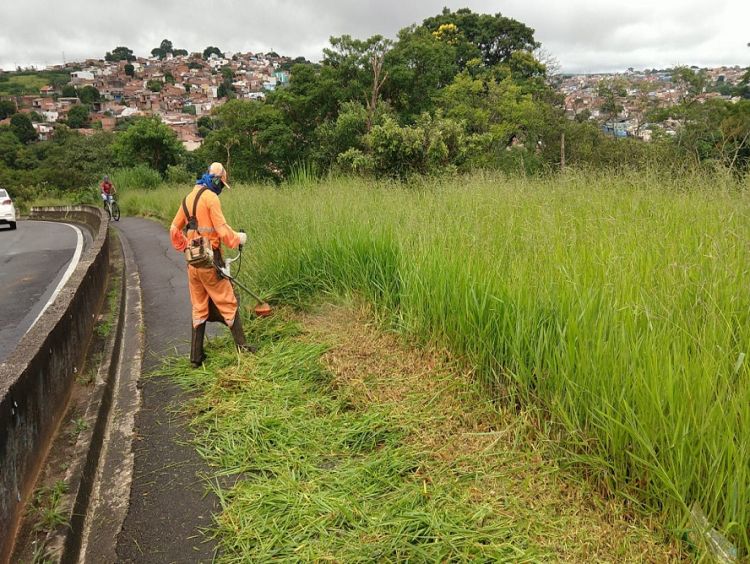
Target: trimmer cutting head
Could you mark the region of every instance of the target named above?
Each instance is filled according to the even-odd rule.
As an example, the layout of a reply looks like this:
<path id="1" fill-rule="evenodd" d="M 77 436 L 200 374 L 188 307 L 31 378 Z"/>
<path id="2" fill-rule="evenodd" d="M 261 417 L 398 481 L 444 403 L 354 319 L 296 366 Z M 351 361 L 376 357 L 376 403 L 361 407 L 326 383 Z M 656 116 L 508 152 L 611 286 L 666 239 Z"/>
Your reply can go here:
<path id="1" fill-rule="evenodd" d="M 271 307 L 268 303 L 264 302 L 258 304 L 254 309 L 255 314 L 259 317 L 266 317 L 270 316 L 273 312 Z"/>

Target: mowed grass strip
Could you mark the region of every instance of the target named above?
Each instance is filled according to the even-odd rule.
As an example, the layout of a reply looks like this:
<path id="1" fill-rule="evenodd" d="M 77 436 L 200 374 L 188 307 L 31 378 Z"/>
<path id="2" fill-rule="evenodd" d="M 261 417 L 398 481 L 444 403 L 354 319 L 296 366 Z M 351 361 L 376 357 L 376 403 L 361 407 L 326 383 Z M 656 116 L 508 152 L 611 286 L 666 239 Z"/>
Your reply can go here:
<path id="1" fill-rule="evenodd" d="M 720 174 L 664 176 L 657 171 L 569 173 L 542 178 L 508 178 L 492 175 L 429 180 L 409 186 L 343 178 L 284 188 L 245 186 L 221 197 L 230 224 L 248 229 L 250 245 L 243 277 L 263 289 L 275 303 L 303 304 L 320 296 L 359 295 L 372 304 L 381 320 L 424 343 L 447 348 L 483 381 L 494 399 L 512 404 L 541 406 L 553 423 L 565 427 L 559 443 L 571 453 L 567 460 L 598 481 L 602 489 L 638 504 L 642 513 L 667 521 L 676 538 L 701 537 L 690 510 L 698 506 L 711 524 L 736 544 L 741 559 L 750 555 L 750 315 L 750 200 L 749 181 Z M 170 221 L 184 190 L 167 188 L 124 195 L 123 202 L 132 213 L 153 214 Z"/>
<path id="2" fill-rule="evenodd" d="M 632 520 L 622 506 L 605 500 L 582 484 L 567 484 L 557 478 L 558 467 L 545 458 L 544 442 L 530 439 L 536 432 L 530 419 L 501 413 L 481 395 L 469 376 L 455 373 L 442 357 L 406 348 L 390 335 L 381 337 L 349 308 L 327 308 L 296 323 L 289 311 L 272 320 L 251 321 L 249 331 L 262 348 L 256 356 L 237 356 L 225 340 L 212 343 L 204 370 L 190 370 L 182 358 L 166 364 L 160 373 L 174 378 L 197 393 L 189 407 L 198 450 L 217 472 L 209 479 L 223 506 L 213 531 L 220 543 L 221 562 L 271 561 L 515 561 L 648 559 L 662 562 L 679 556 L 679 549 L 661 542 L 663 536 Z"/>

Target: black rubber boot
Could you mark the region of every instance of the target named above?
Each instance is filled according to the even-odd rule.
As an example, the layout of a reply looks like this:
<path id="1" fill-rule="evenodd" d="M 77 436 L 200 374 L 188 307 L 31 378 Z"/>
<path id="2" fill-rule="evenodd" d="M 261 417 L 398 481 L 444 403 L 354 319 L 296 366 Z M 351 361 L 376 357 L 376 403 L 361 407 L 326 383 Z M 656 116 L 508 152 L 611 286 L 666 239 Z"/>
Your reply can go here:
<path id="1" fill-rule="evenodd" d="M 257 352 L 257 347 L 246 343 L 245 337 L 239 312 L 238 311 L 233 324 L 230 328 L 231 333 L 238 349 L 242 352 L 246 352 L 253 353 Z"/>
<path id="2" fill-rule="evenodd" d="M 197 368 L 200 367 L 205 359 L 204 348 L 203 348 L 206 325 L 205 321 L 204 323 L 192 328 L 191 350 L 190 355 L 190 361 L 193 368 Z"/>

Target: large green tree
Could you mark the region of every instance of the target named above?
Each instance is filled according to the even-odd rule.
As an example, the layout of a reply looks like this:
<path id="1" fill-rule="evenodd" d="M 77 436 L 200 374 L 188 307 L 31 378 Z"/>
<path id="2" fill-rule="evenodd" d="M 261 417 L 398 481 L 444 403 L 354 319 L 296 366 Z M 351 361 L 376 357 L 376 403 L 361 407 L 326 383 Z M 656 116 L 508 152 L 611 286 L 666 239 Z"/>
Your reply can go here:
<path id="1" fill-rule="evenodd" d="M 18 112 L 17 107 L 15 102 L 11 100 L 0 100 L 0 120 L 6 119 L 8 117 Z"/>
<path id="2" fill-rule="evenodd" d="M 157 57 L 160 59 L 164 59 L 169 54 L 174 53 L 173 45 L 171 41 L 167 39 L 163 39 L 158 47 L 154 48 L 151 52 L 152 56 Z"/>
<path id="3" fill-rule="evenodd" d="M 89 119 L 90 109 L 88 105 L 84 104 L 79 104 L 72 107 L 69 111 L 67 117 L 67 122 L 68 126 L 74 129 L 86 128 L 90 123 Z"/>
<path id="4" fill-rule="evenodd" d="M 353 38 L 349 35 L 330 38 L 330 46 L 323 50 L 322 72 L 331 78 L 337 89 L 329 93 L 340 102 L 355 100 L 365 101 L 370 98 L 374 84 L 373 61 L 385 55 L 392 46 L 390 41 L 378 35 L 362 40 Z"/>
<path id="5" fill-rule="evenodd" d="M 87 85 L 82 88 L 78 90 L 78 96 L 82 104 L 92 104 L 100 101 L 101 96 L 99 91 L 95 87 L 90 85 Z"/>
<path id="6" fill-rule="evenodd" d="M 200 150 L 205 161 L 214 160 L 224 162 L 228 167 L 232 176 L 239 180 L 281 179 L 288 172 L 299 155 L 294 134 L 283 112 L 269 104 L 258 101 L 235 100 L 228 102 L 217 109 L 214 118 L 214 129 L 209 132 Z"/>
<path id="7" fill-rule="evenodd" d="M 126 47 L 122 46 L 118 46 L 110 52 L 107 52 L 105 56 L 105 60 L 115 62 L 124 60 L 127 61 L 132 61 L 136 59 L 135 55 L 134 55 L 132 50 Z"/>
<path id="8" fill-rule="evenodd" d="M 218 57 L 222 58 L 223 54 L 219 48 L 214 46 L 209 46 L 204 49 L 202 55 L 205 60 L 209 59 L 212 54 L 214 54 Z"/>
<path id="9" fill-rule="evenodd" d="M 383 88 L 385 96 L 399 113 L 403 121 L 412 121 L 423 112 L 434 110 L 435 97 L 439 91 L 451 82 L 458 70 L 456 62 L 456 48 L 452 44 L 438 39 L 423 27 L 412 26 L 401 30 L 394 48 L 386 55 L 385 66 L 388 78 Z"/>
<path id="10" fill-rule="evenodd" d="M 17 113 L 10 117 L 10 127 L 12 131 L 22 143 L 27 144 L 35 141 L 38 137 L 31 120 L 27 115 L 21 113 Z"/>
<path id="11" fill-rule="evenodd" d="M 462 69 L 473 58 L 480 58 L 486 66 L 493 66 L 502 63 L 507 63 L 514 52 L 522 50 L 531 51 L 539 45 L 534 38 L 534 30 L 514 19 L 505 17 L 498 13 L 494 15 L 473 13 L 468 7 L 453 12 L 446 7 L 441 14 L 425 19 L 422 25 L 437 37 L 455 46 L 457 55 L 457 62 Z"/>
<path id="12" fill-rule="evenodd" d="M 134 121 L 132 125 L 118 136 L 114 144 L 113 149 L 119 162 L 123 166 L 131 166 L 139 164 L 145 164 L 164 174 L 168 166 L 178 164 L 184 152 L 184 148 L 174 132 L 157 117 L 143 117 Z"/>
<path id="13" fill-rule="evenodd" d="M 62 97 L 70 98 L 74 98 L 78 96 L 78 94 L 76 88 L 72 84 L 68 84 L 62 87 Z"/>
<path id="14" fill-rule="evenodd" d="M 12 130 L 5 130 L 0 132 L 0 162 L 2 162 L 9 167 L 14 167 L 19 151 L 24 147 Z"/>
<path id="15" fill-rule="evenodd" d="M 90 136 L 81 135 L 73 131 L 63 129 L 57 132 L 53 140 L 45 142 L 39 144 L 39 154 L 40 160 L 38 168 L 35 172 L 38 182 L 43 183 L 63 189 L 78 189 L 97 181 L 104 171 L 112 169 L 116 164 L 112 147 L 114 140 L 114 134 L 105 132 L 100 132 Z"/>

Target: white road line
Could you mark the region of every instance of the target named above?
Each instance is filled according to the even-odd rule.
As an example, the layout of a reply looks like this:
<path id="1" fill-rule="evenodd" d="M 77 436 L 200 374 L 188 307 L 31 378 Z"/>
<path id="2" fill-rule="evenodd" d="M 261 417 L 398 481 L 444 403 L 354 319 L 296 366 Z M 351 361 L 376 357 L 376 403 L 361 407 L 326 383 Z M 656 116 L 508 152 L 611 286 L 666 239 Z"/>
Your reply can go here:
<path id="1" fill-rule="evenodd" d="M 77 240 L 75 252 L 66 270 L 57 286 L 44 306 L 29 327 L 26 332 L 27 333 L 31 330 L 42 315 L 54 301 L 73 273 L 80 259 L 82 253 L 84 241 L 83 235 L 80 229 L 76 226 L 69 224 L 63 224 L 75 230 L 77 235 Z"/>

